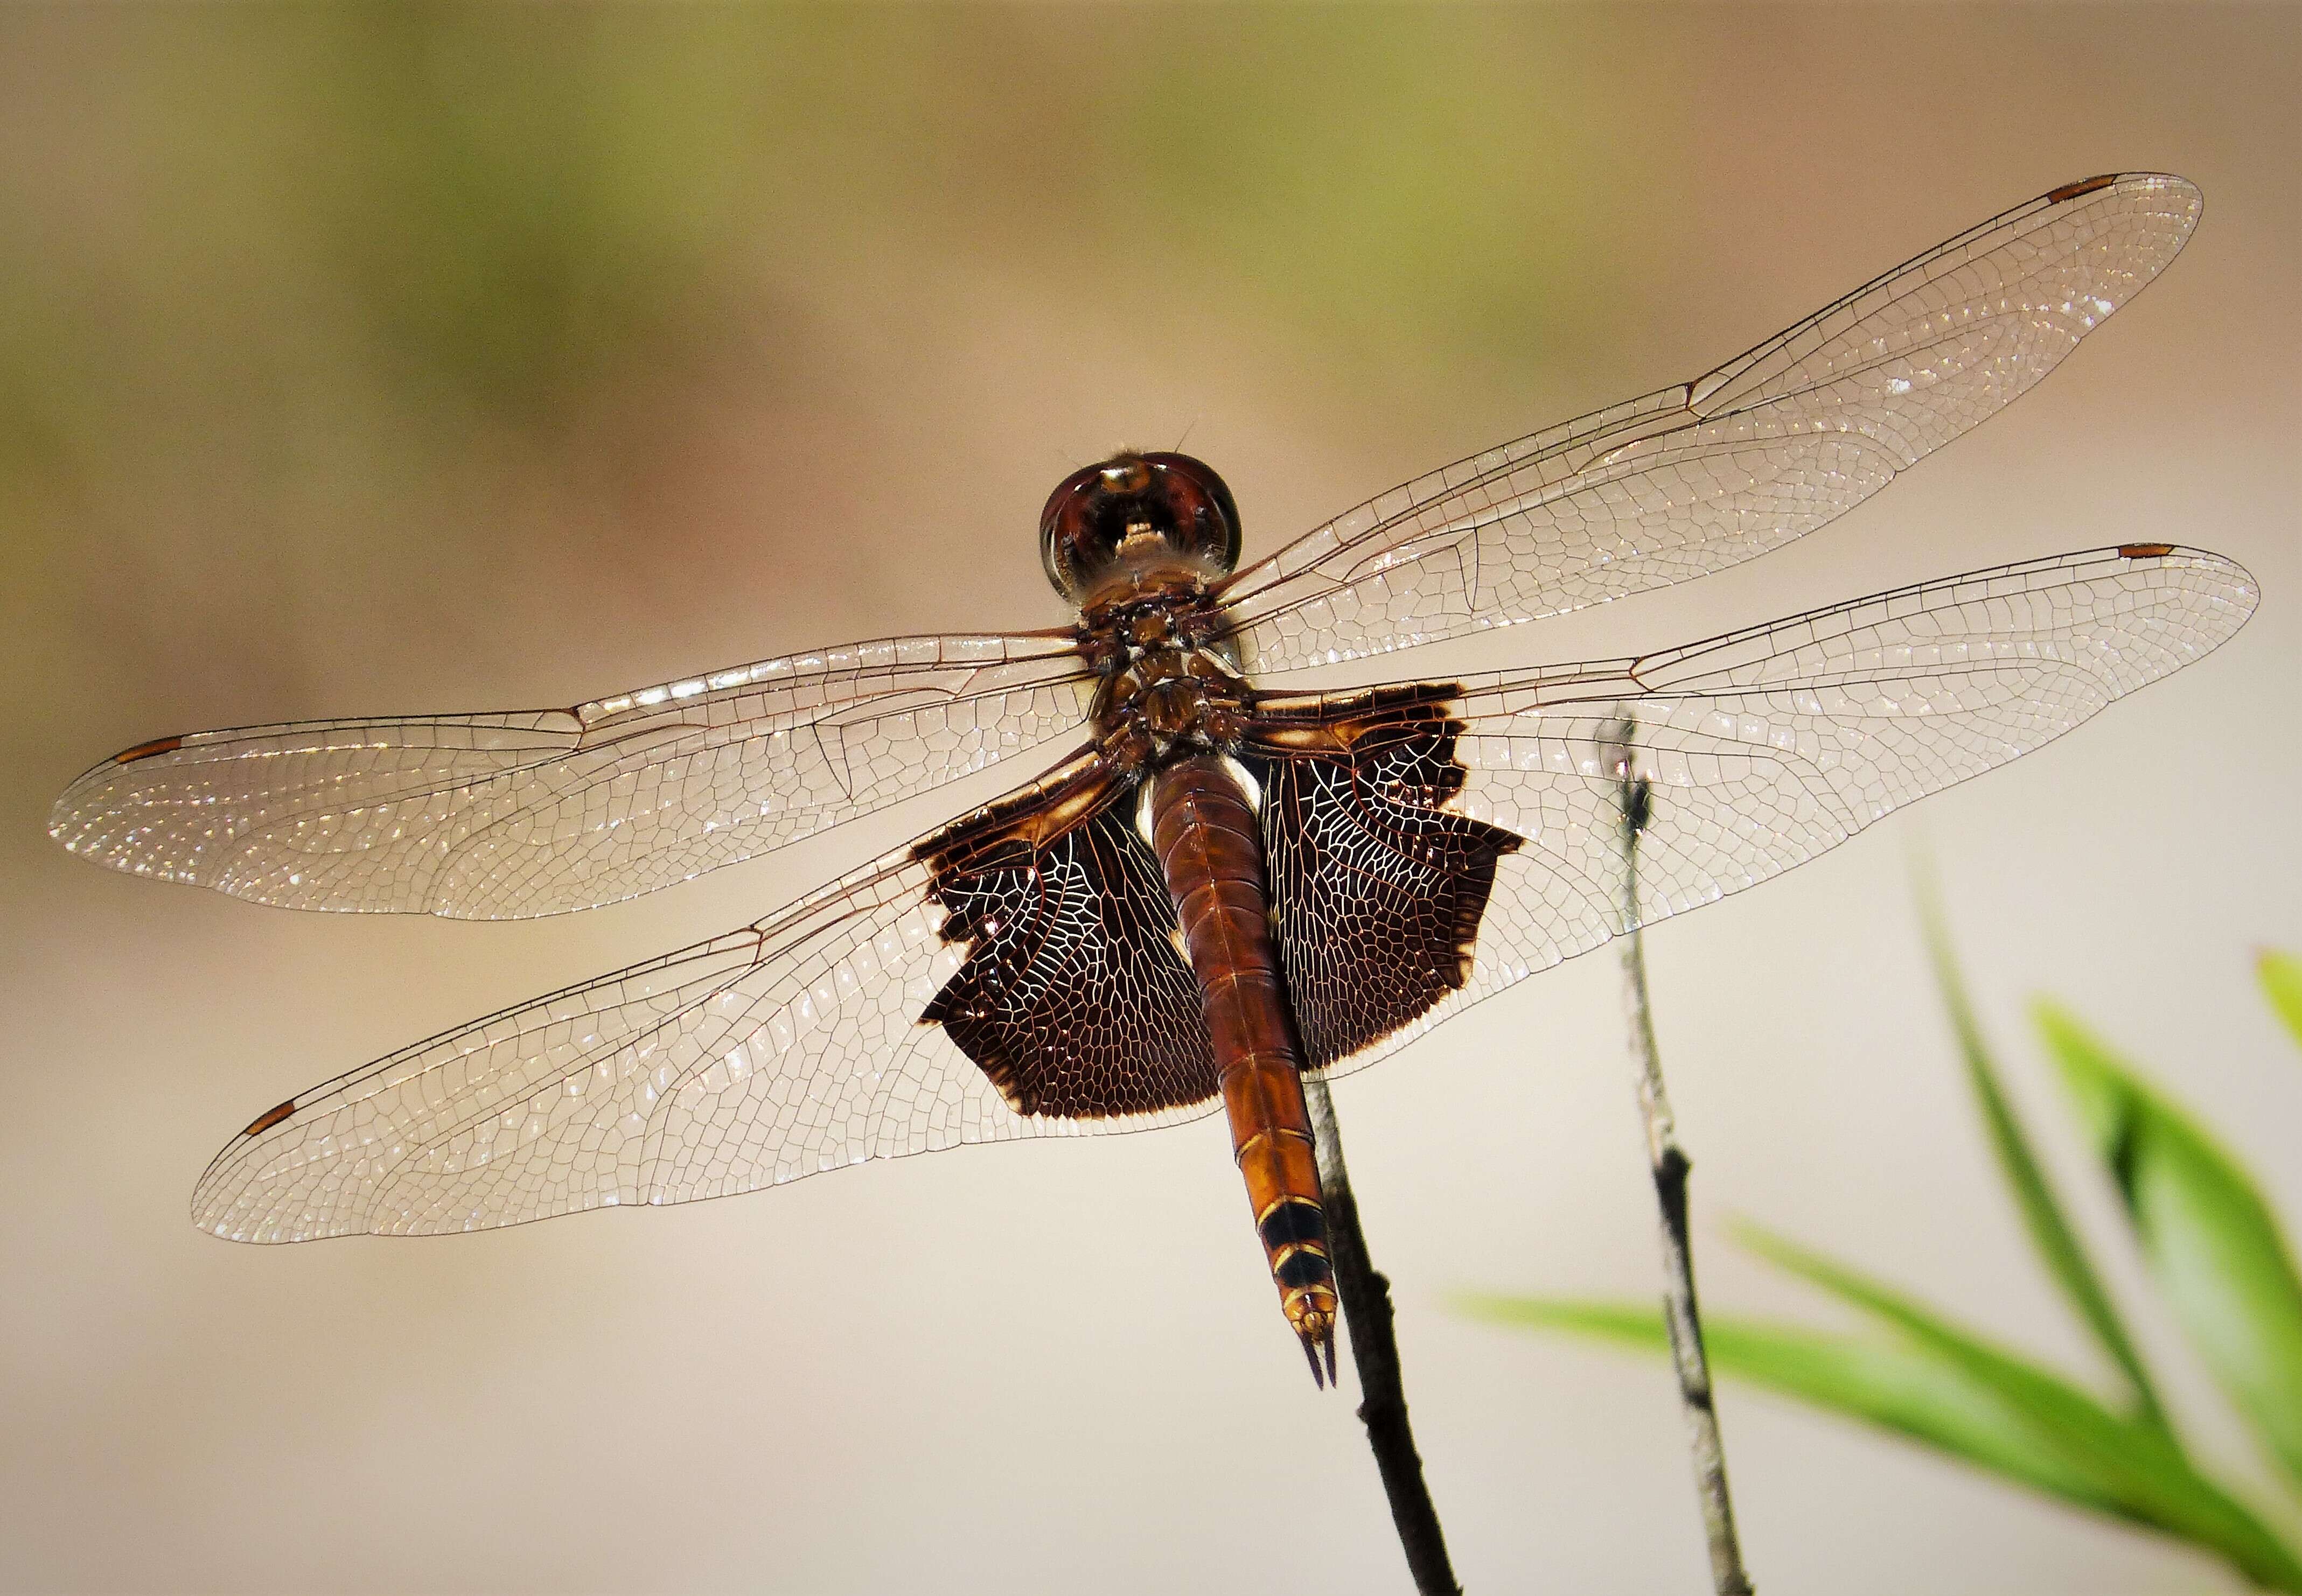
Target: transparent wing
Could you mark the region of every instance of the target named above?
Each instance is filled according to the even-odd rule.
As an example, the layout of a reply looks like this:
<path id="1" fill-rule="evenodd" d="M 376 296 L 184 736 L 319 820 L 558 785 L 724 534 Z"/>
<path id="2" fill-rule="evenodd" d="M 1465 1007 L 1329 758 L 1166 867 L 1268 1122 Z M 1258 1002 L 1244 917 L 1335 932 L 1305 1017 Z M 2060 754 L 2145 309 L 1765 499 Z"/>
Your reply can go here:
<path id="1" fill-rule="evenodd" d="M 1086 1121 L 1019 1114 L 940 1027 L 919 1019 L 965 959 L 965 937 L 947 943 L 931 864 L 897 852 L 751 928 L 524 1005 L 393 1054 L 263 1113 L 212 1163 L 193 1197 L 196 1222 L 232 1239 L 276 1242 L 358 1232 L 418 1234 L 493 1227 L 589 1207 L 682 1201 L 758 1189 L 844 1164 L 979 1141 L 1131 1130 L 1197 1117 L 1211 1105 Z M 1643 659 L 1474 680 L 1460 693 L 1465 787 L 1445 802 L 1526 839 L 1500 861 L 1468 981 L 1422 1018 L 1337 1066 L 1360 1068 L 1469 1004 L 1608 939 L 1624 926 L 1619 769 L 1625 764 L 1654 794 L 1640 851 L 1639 920 L 1656 920 L 1767 878 L 1823 851 L 1902 803 L 2018 756 L 2220 644 L 2243 623 L 2256 599 L 2247 573 L 2220 557 L 2158 546 L 2130 546 L 1991 570 L 1889 593 Z M 1093 911 L 1068 898 L 1046 905 L 1048 925 Z"/>
<path id="2" fill-rule="evenodd" d="M 85 773 L 56 802 L 50 833 L 74 853 L 126 872 L 200 885 L 257 902 L 302 909 L 424 912 L 466 919 L 520 918 L 590 907 L 643 894 L 754 855 L 979 769 L 1071 728 L 1084 718 L 1086 671 L 1067 634 L 911 638 L 867 643 L 735 668 L 560 710 L 279 725 L 192 734 L 133 748 Z"/>
<path id="3" fill-rule="evenodd" d="M 1557 613 L 1722 569 L 1814 530 L 1884 486 L 1896 473 L 2011 403 L 2175 257 L 2201 212 L 2199 192 L 2179 176 L 2128 174 L 2070 184 L 1949 240 L 1706 375 L 1500 447 L 1404 485 L 1348 512 L 1232 577 L 1225 587 L 1250 666 L 1266 673 L 1350 659 Z"/>
<path id="4" fill-rule="evenodd" d="M 1642 659 L 1467 682 L 1458 751 L 1468 778 L 1448 807 L 1518 834 L 1526 844 L 1499 861 L 1468 981 L 1411 1024 L 1341 1063 L 1338 1073 L 1365 1066 L 1466 1006 L 1617 936 L 1626 920 L 1621 768 L 1648 785 L 1652 810 L 1638 845 L 1637 920 L 1647 924 L 1760 883 L 1819 854 L 1902 805 L 2006 762 L 2069 731 L 2115 700 L 2191 663 L 2228 639 L 2253 610 L 2256 590 L 2245 570 L 2218 556 L 2160 545 L 2127 546 L 1973 573 L 1838 606 Z M 1420 857 L 1356 861 L 1411 878 Z"/>
<path id="5" fill-rule="evenodd" d="M 752 1190 L 849 1164 L 977 1142 L 1136 1130 L 1200 1117 L 1212 1103 L 1098 1121 L 1024 1116 L 1009 1107 L 985 1072 L 921 1013 L 963 961 L 964 945 L 944 942 L 930 869 L 906 852 L 893 853 L 752 927 L 515 1008 L 399 1052 L 262 1114 L 213 1160 L 192 1197 L 195 1223 L 234 1240 L 294 1241 L 355 1233 L 430 1234 L 491 1228 L 594 1207 L 680 1202 Z"/>

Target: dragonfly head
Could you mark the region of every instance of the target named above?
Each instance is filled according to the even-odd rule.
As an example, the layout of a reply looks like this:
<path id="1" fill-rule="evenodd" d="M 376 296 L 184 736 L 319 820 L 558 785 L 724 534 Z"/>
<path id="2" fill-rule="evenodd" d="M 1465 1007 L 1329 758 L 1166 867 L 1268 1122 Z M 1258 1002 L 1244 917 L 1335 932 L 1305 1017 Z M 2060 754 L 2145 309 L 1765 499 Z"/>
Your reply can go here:
<path id="1" fill-rule="evenodd" d="M 1202 461 L 1179 453 L 1127 451 L 1072 474 L 1055 488 L 1042 513 L 1040 540 L 1044 567 L 1055 589 L 1081 608 L 1115 589 L 1155 587 L 1174 580 L 1217 578 L 1233 569 L 1240 551 L 1239 517 L 1231 493 L 1221 477 Z"/>

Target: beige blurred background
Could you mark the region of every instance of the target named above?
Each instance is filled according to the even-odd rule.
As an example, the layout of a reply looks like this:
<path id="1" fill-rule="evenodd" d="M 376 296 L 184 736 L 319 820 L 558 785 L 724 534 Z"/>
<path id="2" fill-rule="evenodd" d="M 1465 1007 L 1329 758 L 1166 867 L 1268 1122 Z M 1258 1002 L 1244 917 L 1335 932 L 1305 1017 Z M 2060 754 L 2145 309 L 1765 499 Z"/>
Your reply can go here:
<path id="1" fill-rule="evenodd" d="M 2059 182 L 2119 167 L 2179 170 L 2204 186 L 2206 217 L 2180 263 L 2035 394 L 1826 533 L 1739 571 L 1428 660 L 1584 658 L 1676 642 L 1915 578 L 2129 538 L 2192 542 L 2249 564 L 2265 601 L 2225 651 L 2008 770 L 1929 802 L 1776 885 L 1659 928 L 1649 947 L 1715 1310 L 1835 1316 L 1724 1243 L 1719 1218 L 1747 1214 L 1903 1283 L 2017 1347 L 2090 1372 L 2087 1347 L 2027 1255 L 1957 1078 L 1915 931 L 1910 864 L 1930 853 L 1985 1014 L 2122 1285 L 2138 1276 L 2023 1032 L 2029 994 L 2063 997 L 2191 1100 L 2302 1214 L 2302 1072 L 2253 994 L 2250 949 L 2302 944 L 2302 538 L 2297 538 L 2302 16 L 2292 9 L 625 12 L 86 7 L 0 13 L 0 658 L 5 671 L 0 1168 L 0 1580 L 11 1590 L 328 1592 L 1403 1591 L 1407 1582 L 1348 1398 L 1315 1394 L 1273 1304 L 1217 1121 L 1134 1138 L 958 1151 L 732 1201 L 439 1241 L 236 1248 L 194 1232 L 184 1203 L 206 1157 L 256 1108 L 425 1033 L 744 920 L 957 806 L 937 799 L 626 907 L 515 926 L 296 916 L 90 869 L 44 837 L 46 803 L 87 763 L 147 736 L 252 720 L 550 704 L 851 636 L 1056 622 L 1031 535 L 1047 487 L 1113 446 L 1188 443 L 1235 486 L 1253 553 L 1440 461 L 1706 368 L 1906 256 Z M 1533 981 L 1338 1091 L 1373 1245 L 1395 1281 L 1414 1416 L 1459 1571 L 1474 1591 L 1706 1589 L 1677 1413 L 1659 1365 L 1466 1324 L 1442 1300 L 1470 1286 L 1648 1297 L 1657 1269 L 1609 955 Z M 2224 1590 L 2217 1567 L 1770 1399 L 1730 1388 L 1722 1407 L 1752 1565 L 1769 1593 Z M 2219 1466 L 2261 1481 L 2169 1326 L 2135 1293 L 2144 1335 Z"/>

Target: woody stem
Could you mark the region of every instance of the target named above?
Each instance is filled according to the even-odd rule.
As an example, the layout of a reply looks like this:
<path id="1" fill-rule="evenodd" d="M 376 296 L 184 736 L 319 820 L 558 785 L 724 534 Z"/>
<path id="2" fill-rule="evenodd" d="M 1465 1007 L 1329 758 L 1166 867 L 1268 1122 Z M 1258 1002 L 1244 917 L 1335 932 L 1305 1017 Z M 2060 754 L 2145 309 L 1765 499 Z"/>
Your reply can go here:
<path id="1" fill-rule="evenodd" d="M 1625 750 L 1617 768 L 1622 785 L 1623 919 L 1626 993 L 1639 1098 L 1658 1205 L 1664 1272 L 1663 1306 L 1682 1402 L 1717 1596 L 1752 1596 L 1736 1533 L 1693 1272 L 1687 1187 L 1691 1163 L 1676 1141 L 1674 1118 L 1666 1091 L 1653 1024 L 1643 950 L 1637 870 L 1639 840 L 1651 819 L 1653 795 L 1645 780 L 1631 775 L 1626 724 L 1620 734 Z"/>
<path id="2" fill-rule="evenodd" d="M 1332 1261 L 1354 1364 L 1363 1395 L 1357 1414 L 1365 1425 L 1418 1596 L 1460 1596 L 1409 1424 L 1387 1279 L 1372 1265 L 1343 1155 L 1333 1105 L 1325 1081 L 1307 1072 L 1302 1079 L 1312 1123 Z"/>

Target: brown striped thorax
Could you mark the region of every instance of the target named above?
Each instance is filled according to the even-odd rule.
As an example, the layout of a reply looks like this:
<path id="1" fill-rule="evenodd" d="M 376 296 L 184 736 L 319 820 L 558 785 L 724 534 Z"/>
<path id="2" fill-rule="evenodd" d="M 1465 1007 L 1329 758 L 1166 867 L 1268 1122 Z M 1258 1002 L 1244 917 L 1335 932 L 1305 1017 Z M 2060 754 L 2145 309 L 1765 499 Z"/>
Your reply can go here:
<path id="1" fill-rule="evenodd" d="M 1195 752 L 1230 752 L 1244 734 L 1248 690 L 1233 649 L 1217 635 L 1223 630 L 1222 603 L 1212 588 L 1235 567 L 1241 548 L 1239 514 L 1230 489 L 1206 464 L 1180 453 L 1123 453 L 1071 475 L 1054 491 L 1043 512 L 1040 531 L 1043 563 L 1052 584 L 1080 609 L 1082 653 L 1103 676 L 1090 710 L 1101 752 L 1118 768 L 1131 771 Z"/>

